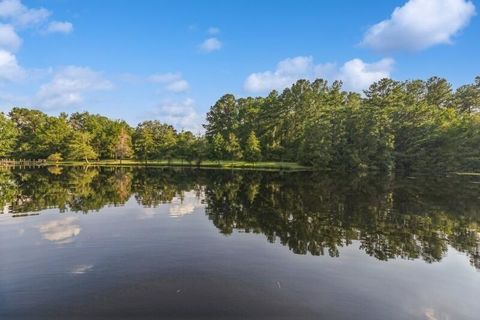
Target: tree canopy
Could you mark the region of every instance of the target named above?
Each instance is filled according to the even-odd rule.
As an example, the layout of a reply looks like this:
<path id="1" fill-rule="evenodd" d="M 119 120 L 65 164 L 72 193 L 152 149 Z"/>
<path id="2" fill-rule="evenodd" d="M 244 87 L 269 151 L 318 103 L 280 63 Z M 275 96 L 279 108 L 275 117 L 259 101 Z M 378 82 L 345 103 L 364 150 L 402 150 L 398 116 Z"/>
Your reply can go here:
<path id="1" fill-rule="evenodd" d="M 122 159 L 134 157 L 141 160 L 178 159 L 199 163 L 203 160 L 292 161 L 317 168 L 349 171 L 364 170 L 400 171 L 406 173 L 422 170 L 445 171 L 480 171 L 480 77 L 475 78 L 473 83 L 460 86 L 455 90 L 445 78 L 433 77 L 426 80 L 397 81 L 390 79 L 383 79 L 374 83 L 361 94 L 343 90 L 341 82 L 328 83 L 320 78 L 314 81 L 300 80 L 282 92 L 273 91 L 265 97 L 247 97 L 237 98 L 231 94 L 224 95 L 212 106 L 206 116 L 205 134 L 197 136 L 188 131 L 177 132 L 173 126 L 156 120 L 143 121 L 133 128 L 124 121 L 86 112 L 50 116 L 41 111 L 24 108 L 13 108 L 8 115 L 0 114 L 0 158 L 45 159 L 50 155 L 58 153 L 63 159 Z"/>

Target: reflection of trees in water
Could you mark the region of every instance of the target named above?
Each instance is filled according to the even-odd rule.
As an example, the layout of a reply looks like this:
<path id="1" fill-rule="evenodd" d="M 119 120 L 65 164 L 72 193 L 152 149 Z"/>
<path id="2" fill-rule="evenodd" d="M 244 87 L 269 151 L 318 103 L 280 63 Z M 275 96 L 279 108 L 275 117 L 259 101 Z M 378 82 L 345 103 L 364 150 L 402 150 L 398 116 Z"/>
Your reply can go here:
<path id="1" fill-rule="evenodd" d="M 330 256 L 338 256 L 340 247 L 351 244 L 353 240 L 358 240 L 362 250 L 378 259 L 383 260 L 399 257 L 410 259 L 421 258 L 428 262 L 439 261 L 445 254 L 449 245 L 469 255 L 473 264 L 479 268 L 479 238 L 480 203 L 478 187 L 464 179 L 448 180 L 394 180 L 378 178 L 326 177 L 312 178 L 302 175 L 284 177 L 252 174 L 240 180 L 234 177 L 219 176 L 206 187 L 207 215 L 222 233 L 229 234 L 235 229 L 265 234 L 269 241 L 278 240 L 297 254 L 324 255 L 327 251 Z M 249 194 L 252 184 L 260 189 L 253 201 Z"/>
<path id="2" fill-rule="evenodd" d="M 195 178 L 190 171 L 182 170 L 156 169 L 147 168 L 132 171 L 135 173 L 134 180 L 134 192 L 136 200 L 142 205 L 148 207 L 155 207 L 162 204 L 171 202 L 174 197 L 182 197 L 183 192 L 193 190 L 199 190 L 201 185 L 198 185 Z"/>
<path id="3" fill-rule="evenodd" d="M 153 207 L 170 202 L 175 198 L 182 200 L 185 193 L 193 190 L 199 199 L 204 198 L 206 215 L 223 234 L 231 234 L 235 229 L 264 234 L 270 242 L 279 241 L 296 253 L 305 254 L 338 256 L 340 247 L 359 241 L 362 250 L 382 261 L 399 257 L 406 259 L 422 259 L 428 262 L 440 261 L 450 245 L 460 251 L 468 254 L 473 265 L 480 269 L 480 212 L 479 184 L 473 183 L 471 178 L 406 178 L 342 176 L 315 176 L 310 173 L 262 173 L 258 172 L 200 171 L 147 168 L 92 168 L 70 167 L 59 171 L 47 169 L 0 171 L 0 204 L 10 203 L 10 210 L 15 213 L 27 212 L 56 207 L 63 211 L 69 210 L 83 212 L 96 211 L 107 205 L 123 205 L 132 195 L 142 206 Z"/>
<path id="4" fill-rule="evenodd" d="M 0 213 L 2 213 L 4 207 L 11 203 L 17 196 L 17 191 L 18 189 L 15 183 L 15 181 L 12 177 L 9 171 L 5 170 L 0 167 Z"/>

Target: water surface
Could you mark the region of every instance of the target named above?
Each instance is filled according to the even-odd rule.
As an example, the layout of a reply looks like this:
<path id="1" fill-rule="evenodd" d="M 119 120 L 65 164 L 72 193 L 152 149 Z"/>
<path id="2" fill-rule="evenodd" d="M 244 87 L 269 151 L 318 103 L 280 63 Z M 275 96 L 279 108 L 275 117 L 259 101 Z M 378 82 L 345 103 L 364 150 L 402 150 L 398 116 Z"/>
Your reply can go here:
<path id="1" fill-rule="evenodd" d="M 4 212 L 0 216 L 0 319 L 15 319 L 176 318 L 237 319 L 251 318 L 266 319 L 478 319 L 480 310 L 480 177 L 405 177 L 326 175 L 307 173 L 295 173 L 137 168 L 52 168 L 0 170 L 0 204 Z"/>

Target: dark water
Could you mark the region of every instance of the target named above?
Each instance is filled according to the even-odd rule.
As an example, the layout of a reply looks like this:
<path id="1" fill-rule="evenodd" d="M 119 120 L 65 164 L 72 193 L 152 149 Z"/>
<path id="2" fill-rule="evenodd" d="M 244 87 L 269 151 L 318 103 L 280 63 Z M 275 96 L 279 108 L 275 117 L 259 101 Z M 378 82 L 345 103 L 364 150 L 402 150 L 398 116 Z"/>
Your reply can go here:
<path id="1" fill-rule="evenodd" d="M 0 216 L 0 319 L 152 319 L 167 318 L 246 319 L 480 319 L 480 177 L 398 178 L 375 176 L 319 175 L 308 173 L 276 173 L 110 168 L 44 168 L 0 171 L 0 204 L 4 212 Z"/>

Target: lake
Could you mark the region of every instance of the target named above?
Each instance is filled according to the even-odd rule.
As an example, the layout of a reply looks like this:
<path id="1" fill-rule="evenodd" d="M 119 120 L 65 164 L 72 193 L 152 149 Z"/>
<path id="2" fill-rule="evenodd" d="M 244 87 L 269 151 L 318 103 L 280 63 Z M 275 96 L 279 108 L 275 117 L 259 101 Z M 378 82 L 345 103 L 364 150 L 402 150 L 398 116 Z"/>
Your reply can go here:
<path id="1" fill-rule="evenodd" d="M 478 319 L 480 312 L 480 177 L 392 177 L 373 175 L 324 174 L 307 172 L 273 172 L 152 168 L 119 168 L 47 167 L 34 169 L 22 168 L 0 169 L 0 266 L 0 319 L 7 319 L 157 319 L 161 318 L 232 319 Z"/>

